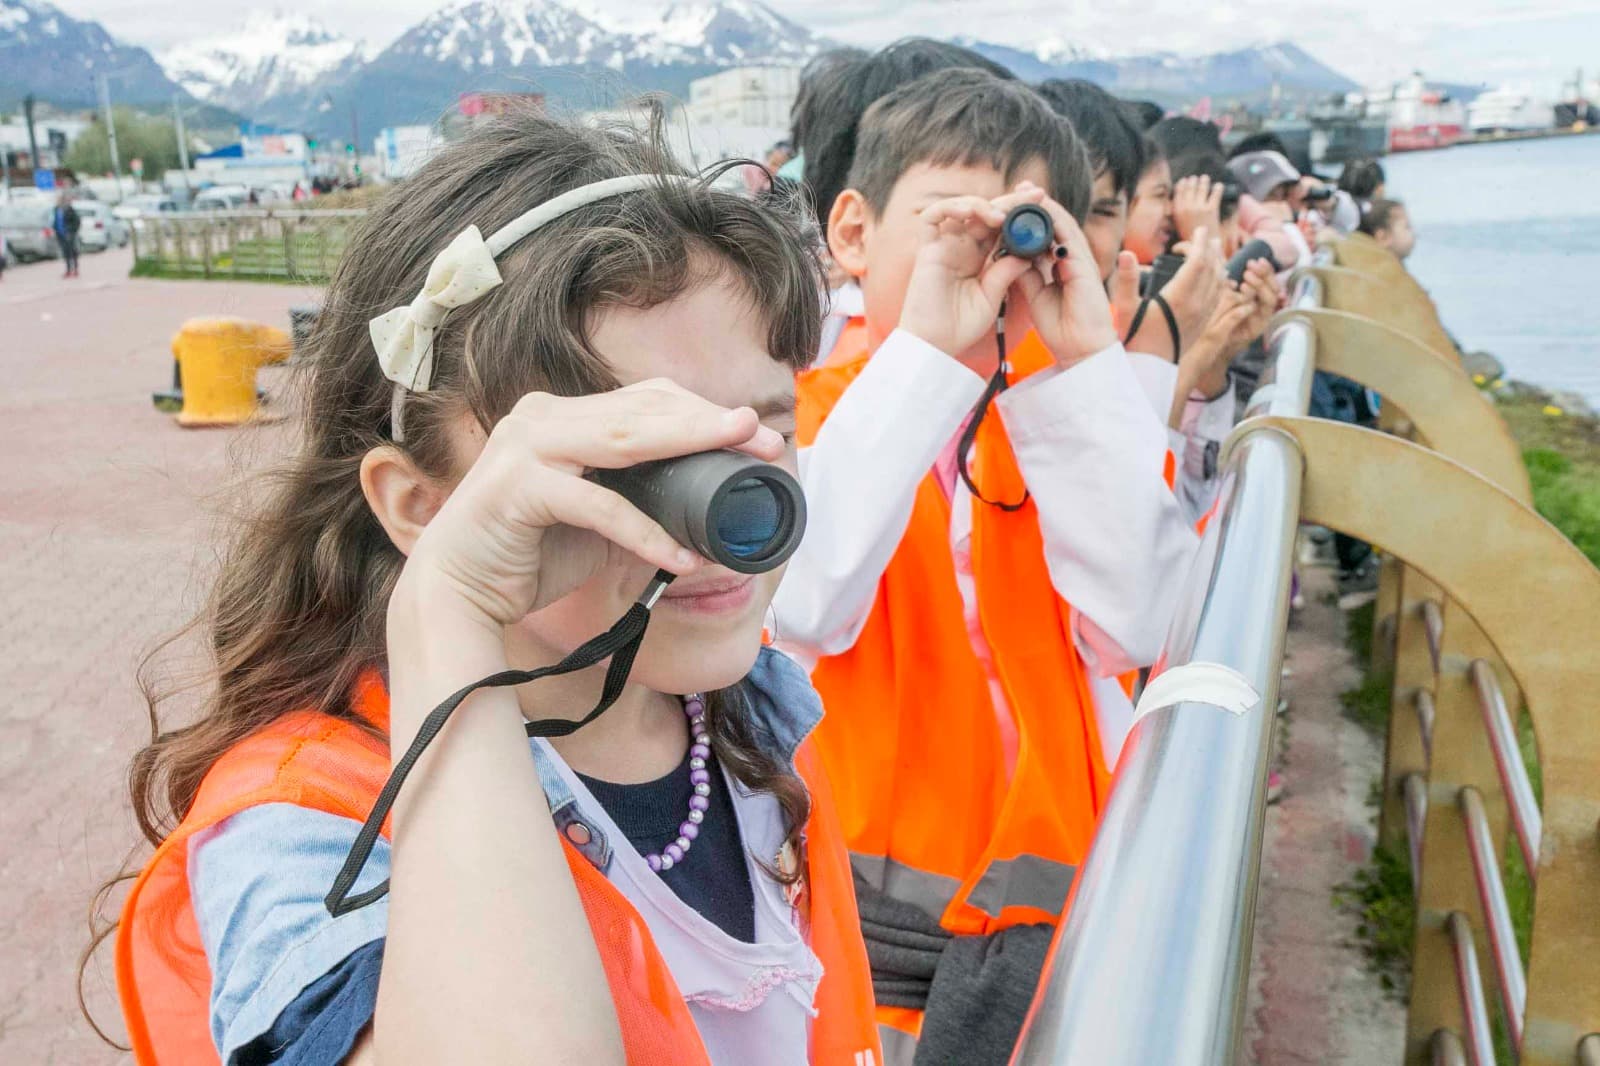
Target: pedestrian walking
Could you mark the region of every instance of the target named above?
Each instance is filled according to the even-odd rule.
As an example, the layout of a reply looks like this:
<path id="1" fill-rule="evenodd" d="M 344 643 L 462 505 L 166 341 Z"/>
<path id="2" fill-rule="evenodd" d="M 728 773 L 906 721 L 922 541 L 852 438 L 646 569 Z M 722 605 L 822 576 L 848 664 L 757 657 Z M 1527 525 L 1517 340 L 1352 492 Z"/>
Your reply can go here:
<path id="1" fill-rule="evenodd" d="M 70 201 L 70 191 L 63 191 L 60 196 L 53 217 L 53 228 L 66 267 L 64 277 L 69 278 L 78 278 L 78 236 L 82 220 Z"/>

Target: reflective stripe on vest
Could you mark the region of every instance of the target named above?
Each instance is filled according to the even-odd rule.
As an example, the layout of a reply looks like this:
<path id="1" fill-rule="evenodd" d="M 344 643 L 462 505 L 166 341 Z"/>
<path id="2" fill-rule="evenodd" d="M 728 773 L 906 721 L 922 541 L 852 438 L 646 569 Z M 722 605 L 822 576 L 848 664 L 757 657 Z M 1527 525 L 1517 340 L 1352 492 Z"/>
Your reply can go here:
<path id="1" fill-rule="evenodd" d="M 1030 854 L 1007 860 L 992 860 L 965 901 L 998 920 L 1007 907 L 1027 907 L 1057 915 L 1064 909 L 1076 867 Z M 961 882 L 954 878 L 923 871 L 889 858 L 851 852 L 851 863 L 857 874 L 874 887 L 896 899 L 916 905 L 938 921 L 961 890 Z"/>
<path id="2" fill-rule="evenodd" d="M 883 1063 L 887 1066 L 913 1066 L 916 1050 L 919 1042 L 917 1036 L 886 1024 L 880 1024 L 878 1030 L 883 1050 Z"/>

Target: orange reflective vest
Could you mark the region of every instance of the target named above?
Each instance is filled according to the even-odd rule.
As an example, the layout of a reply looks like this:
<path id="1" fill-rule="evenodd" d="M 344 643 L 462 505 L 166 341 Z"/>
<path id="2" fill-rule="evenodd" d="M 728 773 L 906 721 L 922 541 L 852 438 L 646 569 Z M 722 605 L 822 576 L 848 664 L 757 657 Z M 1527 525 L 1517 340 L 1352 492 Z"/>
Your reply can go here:
<path id="1" fill-rule="evenodd" d="M 389 744 L 352 721 L 305 710 L 282 718 L 230 749 L 207 773 L 192 808 L 143 869 L 126 900 L 116 943 L 117 986 L 135 1059 L 138 1064 L 217 1064 L 220 1059 L 209 1032 L 210 971 L 191 904 L 187 874 L 187 842 L 192 835 L 244 809 L 264 803 L 287 802 L 361 821 L 369 812 L 390 770 Z M 807 827 L 809 942 L 826 970 L 815 996 L 809 1060 L 817 1064 L 881 1062 L 872 1010 L 871 985 L 847 857 L 827 779 L 808 743 L 797 755 L 797 766 L 811 791 L 812 813 Z M 565 854 L 600 953 L 616 1008 L 629 1064 L 708 1064 L 706 1052 L 684 1000 L 640 915 L 607 878 L 562 837 Z M 368 724 L 381 731 L 387 727 L 387 695 L 381 683 L 370 677 L 358 688 L 352 708 Z"/>
<path id="2" fill-rule="evenodd" d="M 868 621 L 850 650 L 821 660 L 812 674 L 828 712 L 815 737 L 839 800 L 839 811 L 858 874 L 895 898 L 919 905 L 955 934 L 986 934 L 1017 924 L 1058 920 L 1077 864 L 1087 850 L 1109 785 L 1086 670 L 1072 637 L 1069 606 L 1052 588 L 1035 504 L 1010 512 L 974 501 L 971 554 L 979 617 L 1017 734 L 1016 764 L 1008 780 L 988 674 L 969 640 L 950 542 L 951 502 L 931 474 L 920 483 L 906 531 L 879 583 Z M 798 441 L 808 446 L 834 405 L 869 360 L 865 327 L 853 321 L 826 363 L 799 376 Z M 1026 487 L 999 416 L 985 417 L 975 438 L 976 479 L 990 499 L 1020 500 Z M 1051 356 L 1034 336 L 1012 353 L 1013 381 L 1050 364 Z M 917 1012 L 884 1008 L 878 1018 L 888 1026 L 913 1034 L 921 1028 Z"/>

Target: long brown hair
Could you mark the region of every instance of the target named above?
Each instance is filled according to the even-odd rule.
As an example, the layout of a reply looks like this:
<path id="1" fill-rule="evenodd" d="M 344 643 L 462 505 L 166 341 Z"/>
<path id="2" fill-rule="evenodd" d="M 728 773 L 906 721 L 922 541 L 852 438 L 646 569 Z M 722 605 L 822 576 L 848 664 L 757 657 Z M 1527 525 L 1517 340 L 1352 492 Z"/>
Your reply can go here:
<path id="1" fill-rule="evenodd" d="M 208 604 L 193 624 L 209 634 L 210 662 L 201 712 L 191 723 L 163 730 L 154 655 L 139 673 L 150 711 L 151 742 L 133 758 L 128 780 L 135 817 L 145 837 L 158 846 L 186 815 L 206 774 L 225 751 L 281 716 L 310 706 L 359 723 L 350 703 L 360 675 L 385 665 L 385 609 L 403 561 L 366 504 L 357 475 L 364 454 L 392 441 L 390 384 L 382 375 L 367 331 L 370 318 L 413 299 L 435 255 L 470 224 L 489 234 L 529 208 L 585 183 L 630 174 L 684 175 L 653 132 L 583 128 L 529 112 L 509 114 L 444 150 L 375 206 L 353 234 L 330 285 L 306 353 L 299 448 L 282 466 L 251 481 L 254 500 L 226 549 Z M 540 229 L 497 260 L 505 283 L 486 298 L 453 312 L 435 335 L 433 387 L 406 397 L 403 446 L 420 468 L 442 478 L 450 471 L 446 425 L 465 409 L 487 430 L 529 391 L 578 396 L 616 388 L 618 381 L 590 339 L 596 314 L 608 306 L 653 307 L 674 298 L 716 272 L 738 281 L 765 322 L 771 358 L 799 369 L 809 363 L 819 343 L 822 270 L 801 228 L 800 207 L 716 190 L 710 174 L 695 182 L 673 182 L 583 207 Z M 794 843 L 809 816 L 809 797 L 799 777 L 754 745 L 737 687 L 708 697 L 708 726 L 718 758 L 743 785 L 777 797 Z"/>

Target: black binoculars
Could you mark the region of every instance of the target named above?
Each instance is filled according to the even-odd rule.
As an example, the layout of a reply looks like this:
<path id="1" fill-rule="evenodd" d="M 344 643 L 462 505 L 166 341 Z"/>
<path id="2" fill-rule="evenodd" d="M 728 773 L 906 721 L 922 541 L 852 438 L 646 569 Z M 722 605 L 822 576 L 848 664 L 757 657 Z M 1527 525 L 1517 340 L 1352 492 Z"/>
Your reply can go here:
<path id="1" fill-rule="evenodd" d="M 619 494 L 664 528 L 676 541 L 706 558 L 739 573 L 754 574 L 776 569 L 798 548 L 807 521 L 803 491 L 794 477 L 781 468 L 734 450 L 718 450 L 653 461 L 622 469 L 591 471 L 588 479 Z"/>
<path id="2" fill-rule="evenodd" d="M 1050 251 L 1054 243 L 1054 231 L 1053 222 L 1048 212 L 1040 206 L 1033 204 L 1022 204 L 1010 209 L 1000 226 L 1000 244 L 1003 254 L 1025 259 L 1034 259 Z"/>

